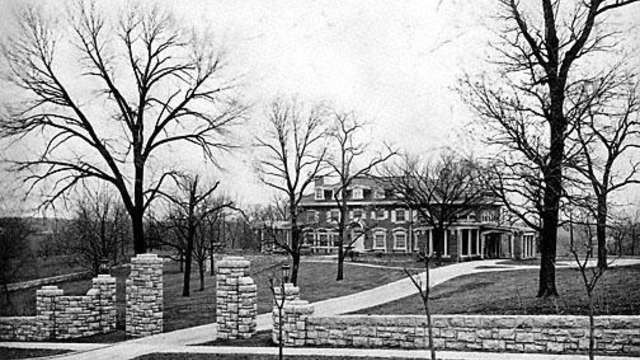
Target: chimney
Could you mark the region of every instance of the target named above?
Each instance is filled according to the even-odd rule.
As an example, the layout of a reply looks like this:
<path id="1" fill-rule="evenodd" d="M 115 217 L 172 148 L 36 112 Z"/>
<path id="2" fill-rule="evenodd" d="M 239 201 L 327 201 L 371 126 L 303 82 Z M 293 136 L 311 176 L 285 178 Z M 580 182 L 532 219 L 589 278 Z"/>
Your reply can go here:
<path id="1" fill-rule="evenodd" d="M 322 187 L 324 184 L 324 176 L 316 176 L 314 179 L 314 186 L 317 187 Z"/>

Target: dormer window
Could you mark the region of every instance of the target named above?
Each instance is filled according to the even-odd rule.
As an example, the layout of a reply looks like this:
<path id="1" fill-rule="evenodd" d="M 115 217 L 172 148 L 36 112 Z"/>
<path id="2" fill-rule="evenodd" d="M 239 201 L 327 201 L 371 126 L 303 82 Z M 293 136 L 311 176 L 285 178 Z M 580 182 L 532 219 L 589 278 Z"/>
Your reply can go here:
<path id="1" fill-rule="evenodd" d="M 379 188 L 374 190 L 374 198 L 377 199 L 384 199 L 385 197 L 385 193 L 384 189 L 381 189 Z"/>
<path id="2" fill-rule="evenodd" d="M 315 191 L 315 200 L 325 200 L 324 191 L 324 189 L 322 188 L 316 188 Z"/>
<path id="3" fill-rule="evenodd" d="M 363 198 L 363 189 L 359 188 L 354 188 L 352 194 L 352 198 L 356 200 L 364 199 Z"/>

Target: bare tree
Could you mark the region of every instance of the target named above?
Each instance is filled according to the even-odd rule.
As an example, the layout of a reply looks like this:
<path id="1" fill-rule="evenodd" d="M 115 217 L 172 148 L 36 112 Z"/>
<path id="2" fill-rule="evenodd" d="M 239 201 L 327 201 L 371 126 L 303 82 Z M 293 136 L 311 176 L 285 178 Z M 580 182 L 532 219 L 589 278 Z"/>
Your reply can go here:
<path id="1" fill-rule="evenodd" d="M 603 276 L 608 266 L 590 266 L 589 261 L 593 256 L 593 238 L 592 233 L 593 221 L 589 221 L 589 218 L 592 218 L 590 210 L 583 213 L 582 226 L 584 226 L 586 236 L 584 236 L 582 243 L 576 243 L 574 236 L 574 227 L 573 214 L 569 213 L 570 241 L 570 250 L 572 254 L 580 272 L 586 294 L 589 302 L 588 306 L 589 312 L 589 342 L 588 355 L 590 360 L 594 359 L 595 342 L 594 333 L 595 328 L 594 321 L 595 310 L 594 297 L 594 291 L 600 278 Z"/>
<path id="2" fill-rule="evenodd" d="M 594 86 L 608 89 L 601 94 L 603 98 L 598 104 L 590 107 L 581 122 L 576 128 L 574 140 L 579 144 L 580 150 L 579 156 L 571 167 L 583 176 L 596 201 L 593 211 L 596 219 L 597 252 L 598 266 L 602 268 L 607 266 L 607 233 L 609 213 L 609 195 L 631 184 L 640 183 L 639 171 L 640 167 L 640 162 L 637 158 L 637 151 L 640 147 L 638 141 L 640 134 L 640 98 L 637 92 L 637 84 L 630 84 L 631 79 L 627 76 L 617 76 L 614 71 L 598 80 L 599 84 L 588 84 Z"/>
<path id="3" fill-rule="evenodd" d="M 196 245 L 200 247 L 196 258 L 200 260 L 200 275 L 201 287 L 204 283 L 204 262 L 206 258 L 208 242 L 202 229 L 205 225 L 207 216 L 223 209 L 233 207 L 233 202 L 227 201 L 220 203 L 211 203 L 212 197 L 220 182 L 216 182 L 211 186 L 200 187 L 198 176 L 181 175 L 177 184 L 179 189 L 178 193 L 172 195 L 161 191 L 161 195 L 171 203 L 172 209 L 170 218 L 171 222 L 170 226 L 175 232 L 176 236 L 184 247 L 185 262 L 183 284 L 183 296 L 190 296 L 190 281 L 192 260 L 194 256 Z"/>
<path id="4" fill-rule="evenodd" d="M 617 46 L 616 33 L 603 25 L 606 14 L 638 0 L 594 0 L 570 2 L 542 0 L 538 9 L 523 8 L 518 0 L 501 0 L 501 19 L 505 27 L 498 32 L 500 40 L 494 47 L 499 56 L 491 61 L 496 67 L 496 76 L 488 79 L 485 74 L 479 79 L 466 78 L 461 81 L 463 97 L 490 131 L 488 142 L 517 156 L 515 160 L 538 172 L 543 184 L 541 199 L 541 263 L 538 296 L 558 296 L 555 281 L 555 261 L 560 202 L 563 195 L 563 173 L 568 152 L 565 146 L 567 138 L 578 120 L 598 97 L 593 95 L 600 89 L 586 89 L 582 84 L 600 76 L 596 74 L 589 75 L 583 65 L 592 53 L 612 51 Z"/>
<path id="5" fill-rule="evenodd" d="M 400 165 L 389 167 L 385 170 L 388 180 L 403 202 L 420 216 L 425 223 L 433 228 L 433 249 L 428 249 L 427 256 L 433 254 L 442 255 L 444 241 L 446 241 L 445 234 L 451 225 L 460 217 L 486 204 L 488 191 L 481 183 L 479 174 L 481 168 L 471 160 L 461 158 L 449 152 L 444 152 L 436 161 L 428 162 L 422 162 L 418 159 L 406 157 Z"/>
<path id="6" fill-rule="evenodd" d="M 429 300 L 431 287 L 430 286 L 430 261 L 432 257 L 428 252 L 426 248 L 424 252 L 420 252 L 419 255 L 423 263 L 425 274 L 425 280 L 423 284 L 419 276 L 420 275 L 414 275 L 406 268 L 403 269 L 414 285 L 423 303 L 423 307 L 427 321 L 427 328 L 428 344 L 430 352 L 430 356 L 431 360 L 437 360 L 433 339 L 433 328 Z"/>
<path id="7" fill-rule="evenodd" d="M 121 230 L 130 228 L 129 219 L 124 208 L 110 192 L 102 190 L 98 190 L 94 192 L 88 191 L 81 198 L 76 201 L 74 218 L 64 223 L 64 227 L 54 240 L 55 246 L 68 256 L 68 260 L 73 264 L 77 264 L 90 271 L 95 275 L 99 273 L 101 263 L 106 260 L 110 266 L 119 264 L 125 259 L 121 253 L 121 244 L 127 242 L 130 238 L 130 232 Z"/>
<path id="8" fill-rule="evenodd" d="M 258 168 L 262 181 L 267 185 L 283 193 L 287 200 L 287 219 L 291 225 L 291 243 L 275 243 L 282 248 L 291 256 L 292 262 L 291 282 L 296 285 L 300 261 L 300 252 L 302 244 L 300 240 L 300 227 L 298 218 L 300 211 L 299 205 L 308 187 L 323 170 L 323 163 L 327 150 L 318 146 L 324 138 L 325 132 L 322 127 L 326 115 L 323 106 L 317 105 L 307 109 L 300 103 L 295 100 L 284 100 L 280 99 L 273 102 L 267 112 L 268 128 L 266 133 L 261 137 L 257 138 L 257 146 L 265 150 L 264 156 L 259 160 Z"/>
<path id="9" fill-rule="evenodd" d="M 117 21 L 104 17 L 105 12 L 92 2 L 77 2 L 67 20 L 71 32 L 56 27 L 57 21 L 44 16 L 42 9 L 27 7 L 19 15 L 19 28 L 2 46 L 9 68 L 7 79 L 29 100 L 7 104 L 8 117 L 0 119 L 0 136 L 10 138 L 45 135 L 45 147 L 34 158 L 15 160 L 15 170 L 29 172 L 25 179 L 31 191 L 37 186 L 50 187 L 44 206 L 52 205 L 80 183 L 89 179 L 107 182 L 116 188 L 131 219 L 135 253 L 145 252 L 143 221 L 144 213 L 173 172 L 166 171 L 150 177 L 150 159 L 172 145 L 192 146 L 202 151 L 206 159 L 215 162 L 215 152 L 232 148 L 226 137 L 231 124 L 243 116 L 245 109 L 235 98 L 233 81 L 224 76 L 225 52 L 212 47 L 210 39 L 187 31 L 167 13 L 157 8 L 134 7 L 120 12 Z M 76 50 L 70 54 L 77 59 L 60 58 L 61 48 L 67 49 L 70 45 Z M 92 96 L 88 100 L 75 93 L 73 85 L 84 85 L 82 92 Z M 101 101 L 98 112 L 94 107 L 97 101 Z M 73 72 L 73 78 L 65 77 L 68 72 Z"/>
<path id="10" fill-rule="evenodd" d="M 365 125 L 352 113 L 335 113 L 333 126 L 329 133 L 331 153 L 325 160 L 333 176 L 338 178 L 338 183 L 334 190 L 333 198 L 339 211 L 337 223 L 338 242 L 337 240 L 338 254 L 337 259 L 338 263 L 336 280 L 340 282 L 344 277 L 345 243 L 348 237 L 348 232 L 353 229 L 354 223 L 350 222 L 347 215 L 349 211 L 348 202 L 349 198 L 348 191 L 355 180 L 367 176 L 377 167 L 396 155 L 396 151 L 387 146 L 385 151 L 367 159 L 368 155 L 367 151 L 370 144 L 363 141 L 359 138 Z M 352 244 L 358 239 L 352 239 Z"/>

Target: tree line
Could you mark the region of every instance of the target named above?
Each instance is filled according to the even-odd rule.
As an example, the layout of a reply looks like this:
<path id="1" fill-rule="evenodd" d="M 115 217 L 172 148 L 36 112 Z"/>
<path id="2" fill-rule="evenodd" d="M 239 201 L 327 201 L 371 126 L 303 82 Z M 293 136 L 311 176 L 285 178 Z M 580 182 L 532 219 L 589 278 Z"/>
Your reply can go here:
<path id="1" fill-rule="evenodd" d="M 488 135 L 485 142 L 496 154 L 488 161 L 462 159 L 431 161 L 403 156 L 398 162 L 391 162 L 401 151 L 384 143 L 374 149 L 363 134 L 364 125 L 354 112 L 334 109 L 324 104 L 284 97 L 272 100 L 263 113 L 267 131 L 255 137 L 255 144 L 262 152 L 255 163 L 262 182 L 282 194 L 286 219 L 291 223 L 291 243 L 281 245 L 292 259 L 292 279 L 298 278 L 301 245 L 299 221 L 301 199 L 317 175 L 330 174 L 340 180 L 334 200 L 339 210 L 337 280 L 342 279 L 348 224 L 343 194 L 355 178 L 376 173 L 392 175 L 409 206 L 419 209 L 433 195 L 440 199 L 458 190 L 501 197 L 517 220 L 539 231 L 541 260 L 538 296 L 556 296 L 555 269 L 558 229 L 575 209 L 587 209 L 596 230 L 599 268 L 607 268 L 606 246 L 612 215 L 611 194 L 638 181 L 634 152 L 638 147 L 638 85 L 632 65 L 623 58 L 592 67 L 595 53 L 615 54 L 620 48 L 620 33 L 607 27 L 607 16 L 638 1 L 596 0 L 577 2 L 544 0 L 535 8 L 525 8 L 514 0 L 501 0 L 498 7 L 500 30 L 488 72 L 464 76 L 458 89 Z M 11 160 L 13 170 L 23 175 L 29 193 L 45 189 L 44 208 L 66 200 L 78 190 L 106 183 L 117 196 L 119 206 L 86 210 L 128 219 L 134 253 L 147 252 L 150 229 L 144 220 L 161 200 L 171 209 L 157 227 L 170 227 L 184 250 L 185 268 L 195 256 L 199 236 L 217 206 L 232 207 L 232 202 L 207 200 L 215 192 L 218 182 L 201 187 L 197 176 L 174 168 L 164 169 L 162 161 L 177 149 L 199 152 L 208 163 L 219 164 L 222 155 L 237 148 L 231 131 L 250 116 L 236 74 L 229 70 L 227 52 L 212 41 L 210 34 L 190 31 L 162 8 L 134 4 L 109 17 L 93 2 L 80 2 L 62 18 L 37 6 L 24 6 L 16 18 L 19 27 L 1 44 L 7 67 L 3 77 L 21 101 L 8 100 L 0 120 L 0 136 L 8 140 L 41 136 L 45 141 L 29 155 Z M 441 230 L 448 222 L 444 205 L 422 214 Z M 85 79 L 86 89 L 74 88 L 78 78 Z M 438 183 L 431 178 L 436 174 L 452 181 Z"/>

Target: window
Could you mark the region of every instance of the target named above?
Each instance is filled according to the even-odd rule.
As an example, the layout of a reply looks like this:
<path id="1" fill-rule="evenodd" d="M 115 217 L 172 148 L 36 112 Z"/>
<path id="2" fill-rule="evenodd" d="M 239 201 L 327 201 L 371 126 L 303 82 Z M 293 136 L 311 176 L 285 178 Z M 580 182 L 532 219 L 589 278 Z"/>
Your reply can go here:
<path id="1" fill-rule="evenodd" d="M 354 220 L 362 219 L 364 218 L 364 214 L 362 210 L 358 209 L 353 211 L 353 216 Z"/>
<path id="2" fill-rule="evenodd" d="M 315 200 L 323 200 L 325 199 L 324 194 L 324 189 L 322 188 L 316 188 L 315 191 Z"/>
<path id="3" fill-rule="evenodd" d="M 375 214 L 375 219 L 382 220 L 386 218 L 386 211 L 383 209 L 376 209 Z"/>
<path id="4" fill-rule="evenodd" d="M 394 233 L 394 249 L 401 249 L 405 250 L 406 248 L 406 233 L 402 231 L 399 231 Z"/>
<path id="5" fill-rule="evenodd" d="M 375 189 L 374 192 L 374 198 L 377 199 L 384 199 L 385 197 L 385 193 L 384 189 Z"/>
<path id="6" fill-rule="evenodd" d="M 330 220 L 333 221 L 338 221 L 340 218 L 340 212 L 337 210 L 331 210 L 330 213 Z"/>
<path id="7" fill-rule="evenodd" d="M 326 233 L 322 233 L 318 234 L 318 245 L 321 246 L 325 246 L 325 247 L 329 245 L 328 241 L 328 237 Z"/>
<path id="8" fill-rule="evenodd" d="M 488 222 L 492 221 L 492 217 L 490 212 L 488 211 L 484 211 L 482 214 L 482 222 Z"/>
<path id="9" fill-rule="evenodd" d="M 312 245 L 314 242 L 314 236 L 313 232 L 309 231 L 308 231 L 306 232 L 305 232 L 303 244 L 308 245 Z"/>
<path id="10" fill-rule="evenodd" d="M 374 249 L 385 249 L 386 247 L 386 233 L 383 231 L 376 231 L 374 234 L 374 243 L 373 245 Z"/>
<path id="11" fill-rule="evenodd" d="M 312 223 L 317 222 L 317 215 L 316 211 L 312 210 L 308 210 L 306 214 L 306 219 L 308 223 Z"/>
<path id="12" fill-rule="evenodd" d="M 401 209 L 397 210 L 396 211 L 396 222 L 405 222 L 406 220 L 406 215 L 405 210 Z"/>
<path id="13" fill-rule="evenodd" d="M 359 188 L 354 188 L 352 194 L 352 199 L 363 199 L 363 189 Z"/>

